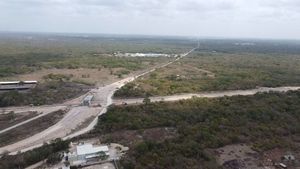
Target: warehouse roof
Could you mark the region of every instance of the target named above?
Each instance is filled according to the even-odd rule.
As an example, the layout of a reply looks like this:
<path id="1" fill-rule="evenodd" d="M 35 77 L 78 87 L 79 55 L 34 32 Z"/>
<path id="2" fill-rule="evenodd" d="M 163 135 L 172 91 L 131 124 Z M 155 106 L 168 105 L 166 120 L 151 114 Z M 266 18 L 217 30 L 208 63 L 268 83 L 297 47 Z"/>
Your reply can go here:
<path id="1" fill-rule="evenodd" d="M 84 101 L 91 101 L 92 100 L 94 96 L 92 95 L 87 95 L 84 99 Z"/>
<path id="2" fill-rule="evenodd" d="M 11 84 L 18 84 L 22 82 L 25 83 L 37 83 L 37 81 L 7 81 L 3 82 L 0 82 L 0 84 L 6 85 Z"/>
<path id="3" fill-rule="evenodd" d="M 109 150 L 108 146 L 103 146 L 93 147 L 93 145 L 91 144 L 83 144 L 85 145 L 80 145 L 76 147 L 77 151 L 77 155 L 84 155 L 93 154 L 101 152 L 108 152 Z"/>

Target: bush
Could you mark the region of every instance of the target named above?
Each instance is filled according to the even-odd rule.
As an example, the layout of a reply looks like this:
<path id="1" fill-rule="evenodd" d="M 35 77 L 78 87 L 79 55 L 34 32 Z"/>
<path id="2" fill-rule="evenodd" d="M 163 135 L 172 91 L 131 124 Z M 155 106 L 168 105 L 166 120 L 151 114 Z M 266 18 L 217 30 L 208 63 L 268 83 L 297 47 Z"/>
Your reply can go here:
<path id="1" fill-rule="evenodd" d="M 46 159 L 50 158 L 46 161 L 51 163 L 57 161 L 59 156 L 58 157 L 58 152 L 69 149 L 69 141 L 62 141 L 61 139 L 57 139 L 48 144 L 46 144 L 41 147 L 22 153 L 15 155 L 5 155 L 1 158 L 0 159 L 0 169 L 12 169 L 25 168 L 36 163 Z"/>

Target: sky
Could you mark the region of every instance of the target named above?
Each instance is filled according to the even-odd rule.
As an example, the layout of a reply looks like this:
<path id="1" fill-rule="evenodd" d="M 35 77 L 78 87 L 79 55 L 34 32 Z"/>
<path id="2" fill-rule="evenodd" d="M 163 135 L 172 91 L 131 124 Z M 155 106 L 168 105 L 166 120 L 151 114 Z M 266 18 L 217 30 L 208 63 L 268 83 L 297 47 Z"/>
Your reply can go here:
<path id="1" fill-rule="evenodd" d="M 0 31 L 45 32 L 78 33 L 124 34 L 145 35 L 160 35 L 183 36 L 210 37 L 239 38 L 261 38 L 284 39 L 300 39 L 300 0 L 0 0 Z"/>

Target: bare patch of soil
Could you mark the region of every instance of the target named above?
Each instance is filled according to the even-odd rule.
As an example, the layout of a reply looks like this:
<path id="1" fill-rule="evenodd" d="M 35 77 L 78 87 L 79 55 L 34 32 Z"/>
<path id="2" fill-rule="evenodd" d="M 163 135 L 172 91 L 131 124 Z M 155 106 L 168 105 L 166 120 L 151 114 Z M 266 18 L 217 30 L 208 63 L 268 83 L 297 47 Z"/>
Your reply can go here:
<path id="1" fill-rule="evenodd" d="M 276 149 L 269 150 L 262 153 L 260 163 L 266 168 L 274 169 L 280 165 L 281 164 L 283 164 L 287 166 L 287 168 L 292 169 L 296 169 L 300 168 L 300 152 L 297 152 L 297 150 L 289 151 L 279 148 L 274 148 Z"/>
<path id="2" fill-rule="evenodd" d="M 235 145 L 230 145 L 214 150 L 214 153 L 216 157 L 218 164 L 222 166 L 226 169 L 237 169 L 241 168 L 246 169 L 263 169 L 259 164 L 259 154 L 251 149 L 250 146 L 243 144 L 237 144 Z"/>
<path id="3" fill-rule="evenodd" d="M 0 114 L 0 130 L 2 130 L 12 126 L 21 122 L 25 121 L 34 117 L 38 116 L 38 112 L 34 111 L 27 111 L 29 112 L 17 113 L 12 112 L 4 114 Z"/>
<path id="4" fill-rule="evenodd" d="M 3 146 L 14 143 L 29 137 L 30 136 L 34 135 L 48 128 L 56 123 L 63 118 L 66 112 L 66 110 L 59 110 L 42 117 L 20 126 L 13 129 L 4 133 L 0 134 L 0 146 Z"/>
<path id="5" fill-rule="evenodd" d="M 80 131 L 80 130 L 85 128 L 88 127 L 89 124 L 94 120 L 96 116 L 92 116 L 88 118 L 84 121 L 85 122 L 80 123 L 76 128 L 71 131 L 72 132 L 68 134 L 72 134 L 76 132 L 76 131 Z"/>
<path id="6" fill-rule="evenodd" d="M 165 140 L 173 138 L 177 136 L 177 130 L 174 128 L 167 127 L 163 128 L 154 128 L 142 130 L 131 130 L 119 131 L 104 135 L 102 138 L 104 142 L 117 142 L 121 144 L 129 146 L 133 146 L 137 143 L 141 141 L 146 140 L 152 141 L 161 142 Z"/>
<path id="7" fill-rule="evenodd" d="M 159 74 L 160 78 L 166 78 L 172 80 L 192 80 L 206 78 L 214 78 L 215 76 L 215 74 L 214 73 L 207 70 L 196 67 L 196 66 L 184 63 L 178 62 L 179 63 L 172 64 L 164 68 L 160 69 L 160 70 Z"/>

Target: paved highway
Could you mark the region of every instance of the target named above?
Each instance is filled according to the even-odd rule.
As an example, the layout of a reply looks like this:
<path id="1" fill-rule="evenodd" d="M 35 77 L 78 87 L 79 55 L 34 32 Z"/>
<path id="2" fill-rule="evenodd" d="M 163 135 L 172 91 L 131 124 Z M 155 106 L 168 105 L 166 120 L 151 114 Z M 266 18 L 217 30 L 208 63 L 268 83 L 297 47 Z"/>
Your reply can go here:
<path id="1" fill-rule="evenodd" d="M 66 102 L 62 104 L 50 106 L 30 107 L 14 107 L 4 109 L 10 111 L 24 111 L 29 110 L 33 111 L 38 110 L 45 108 L 53 109 L 59 106 L 66 107 L 70 108 L 70 110 L 65 116 L 65 117 L 56 124 L 38 134 L 32 136 L 23 140 L 10 145 L 5 146 L 0 148 L 0 153 L 6 151 L 12 152 L 10 154 L 15 154 L 19 151 L 24 152 L 43 145 L 44 142 L 48 142 L 57 138 L 70 139 L 88 132 L 92 130 L 96 126 L 99 116 L 107 112 L 107 107 L 113 103 L 117 104 L 121 104 L 124 102 L 131 104 L 141 103 L 143 100 L 142 98 L 134 99 L 116 100 L 112 100 L 113 93 L 127 83 L 132 81 L 139 77 L 147 74 L 154 71 L 158 68 L 165 67 L 184 57 L 188 55 L 196 49 L 192 49 L 192 50 L 188 52 L 183 54 L 179 57 L 168 63 L 147 71 L 140 74 L 136 76 L 132 76 L 106 86 L 91 90 L 89 93 L 93 93 L 95 97 L 94 102 L 103 106 L 101 107 L 95 107 L 79 106 L 81 102 L 85 95 L 75 99 Z M 261 88 L 249 90 L 222 91 L 220 92 L 212 92 L 193 94 L 186 94 L 170 96 L 160 97 L 151 97 L 150 99 L 153 101 L 172 101 L 191 98 L 195 96 L 198 97 L 209 97 L 207 98 L 218 97 L 240 95 L 252 95 L 259 92 L 263 92 L 278 91 L 285 92 L 291 90 L 299 90 L 300 87 L 281 87 L 279 88 Z M 77 127 L 91 117 L 95 117 L 92 121 L 87 127 L 75 132 L 74 131 Z"/>
<path id="2" fill-rule="evenodd" d="M 180 55 L 181 56 L 168 63 L 142 73 L 138 75 L 126 78 L 119 81 L 106 86 L 91 90 L 90 93 L 94 93 L 95 99 L 102 107 L 93 107 L 79 106 L 82 99 L 85 95 L 75 99 L 65 102 L 67 103 L 60 104 L 60 106 L 70 106 L 70 110 L 65 116 L 65 117 L 56 124 L 38 134 L 32 136 L 23 140 L 10 145 L 5 146 L 0 148 L 0 153 L 7 151 L 12 152 L 9 154 L 15 154 L 20 151 L 22 152 L 30 150 L 34 148 L 42 146 L 46 142 L 48 142 L 57 138 L 69 139 L 83 134 L 88 132 L 92 130 L 97 123 L 99 116 L 107 112 L 107 107 L 113 103 L 112 98 L 114 92 L 127 83 L 132 81 L 139 77 L 143 76 L 149 73 L 154 71 L 158 68 L 166 67 L 171 64 L 188 55 L 196 49 L 196 47 L 188 52 Z M 97 116 L 87 127 L 76 132 L 72 131 L 78 127 L 78 126 L 93 116 Z M 13 111 L 19 109 L 24 109 L 29 107 L 22 108 L 7 108 Z M 38 109 L 41 107 L 29 108 L 32 109 Z M 41 106 L 50 108 L 53 106 Z"/>

